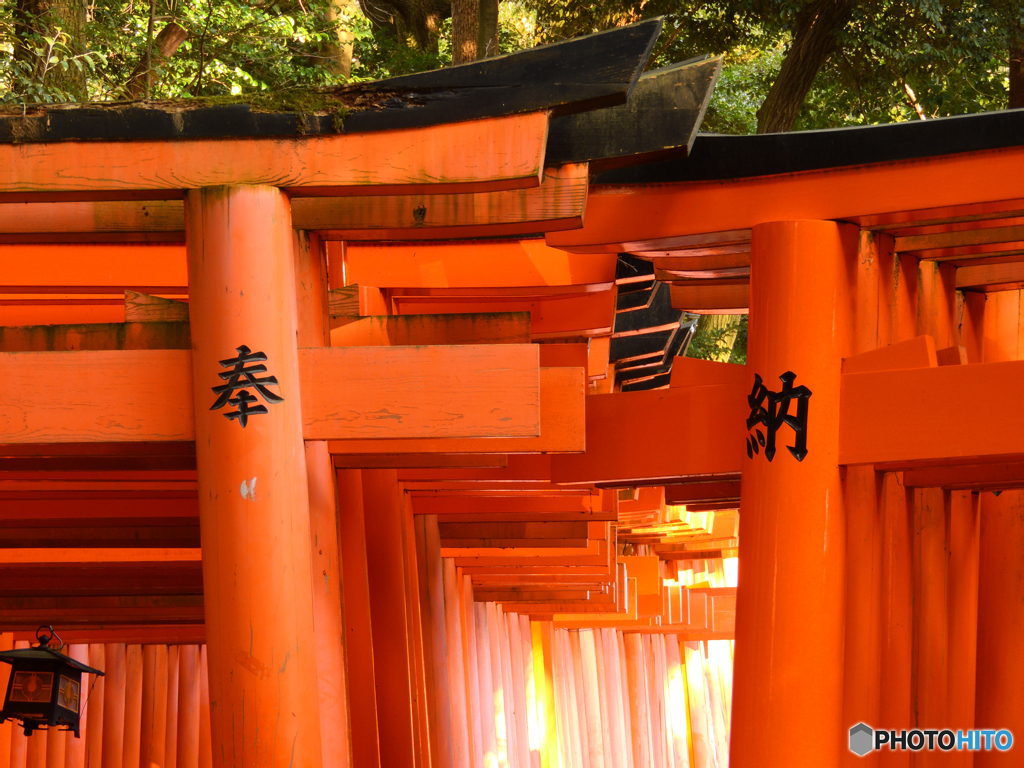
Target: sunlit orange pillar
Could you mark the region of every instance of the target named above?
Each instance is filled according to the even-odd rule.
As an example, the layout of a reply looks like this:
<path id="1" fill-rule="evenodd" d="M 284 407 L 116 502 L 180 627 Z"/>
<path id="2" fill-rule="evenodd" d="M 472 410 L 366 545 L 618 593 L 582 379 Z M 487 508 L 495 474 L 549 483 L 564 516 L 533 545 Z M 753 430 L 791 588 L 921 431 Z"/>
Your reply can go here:
<path id="1" fill-rule="evenodd" d="M 407 584 L 402 516 L 404 512 L 395 470 L 363 470 L 362 481 L 367 562 L 380 758 L 382 768 L 416 764 L 416 735 L 414 719 L 418 716 L 415 697 L 415 672 L 411 667 L 412 630 L 409 625 Z"/>
<path id="2" fill-rule="evenodd" d="M 914 592 L 914 630 L 912 670 L 914 727 L 922 729 L 941 729 L 947 727 L 949 666 L 948 643 L 948 591 L 947 586 L 949 493 L 939 488 L 925 488 L 915 491 L 913 560 Z M 947 758 L 938 751 L 921 751 L 912 760 L 912 765 L 934 765 Z"/>
<path id="3" fill-rule="evenodd" d="M 948 603 L 948 643 L 949 667 L 947 723 L 950 728 L 968 730 L 974 727 L 975 708 L 979 549 L 980 532 L 978 495 L 969 491 L 957 490 L 951 492 L 949 534 Z M 972 766 L 971 752 L 958 752 L 953 761 L 961 766 Z"/>
<path id="4" fill-rule="evenodd" d="M 345 612 L 345 637 L 348 666 L 353 764 L 362 768 L 374 768 L 380 765 L 376 692 L 374 670 L 375 666 L 372 634 L 361 470 L 339 469 L 337 473 L 339 539 L 341 550 Z"/>
<path id="5" fill-rule="evenodd" d="M 260 766 L 322 766 L 310 560 L 309 510 L 298 373 L 296 300 L 290 206 L 284 193 L 273 187 L 237 186 L 189 191 L 186 204 L 186 247 L 188 256 L 197 460 L 214 766 L 245 768 Z M 231 378 L 231 373 L 254 367 L 253 373 Z M 215 392 L 214 387 L 250 384 Z"/>
<path id="6" fill-rule="evenodd" d="M 1007 490 L 996 496 L 988 491 L 980 495 L 980 565 L 978 599 L 977 663 L 975 727 L 981 729 L 1009 729 L 1014 736 L 1013 749 L 1007 752 L 979 751 L 974 754 L 974 768 L 1015 765 L 1019 760 L 1024 736 L 1024 656 L 1020 641 L 1024 634 L 1024 494 L 1023 490 Z"/>
<path id="7" fill-rule="evenodd" d="M 322 744 L 324 768 L 347 768 L 351 763 L 348 705 L 345 674 L 344 633 L 342 614 L 343 600 L 338 532 L 337 506 L 334 470 L 326 441 L 307 441 L 305 445 L 309 498 L 313 584 L 314 627 L 316 638 Z M 299 231 L 295 233 L 295 260 L 298 316 L 298 343 L 300 347 L 330 346 L 328 311 L 326 257 L 318 236 Z"/>
<path id="8" fill-rule="evenodd" d="M 748 360 L 749 385 L 758 374 L 769 391 L 782 392 L 784 373 L 796 373 L 792 386 L 809 388 L 805 457 L 800 462 L 787 448 L 798 444 L 796 432 L 787 425 L 777 429 L 775 458 L 769 463 L 764 448 L 743 461 L 740 538 L 743 543 L 737 604 L 735 671 L 730 765 L 734 768 L 788 768 L 794 761 L 823 768 L 838 766 L 847 738 L 842 724 L 844 648 L 845 519 L 838 457 L 841 360 L 850 346 L 850 276 L 857 251 L 857 229 L 823 220 L 766 223 L 753 227 Z M 799 403 L 792 401 L 788 413 L 796 417 Z"/>
<path id="9" fill-rule="evenodd" d="M 903 474 L 890 472 L 884 475 L 883 487 L 882 598 L 881 615 L 882 647 L 877 674 L 884 691 L 880 701 L 878 722 L 868 725 L 900 731 L 912 729 L 913 590 L 913 490 L 903 486 Z M 909 765 L 911 753 L 906 750 L 884 750 L 876 754 L 880 768 L 904 768 Z"/>
<path id="10" fill-rule="evenodd" d="M 882 679 L 879 675 L 864 672 L 879 669 L 882 643 L 881 621 L 883 526 L 881 504 L 882 475 L 871 466 L 847 466 L 844 482 L 844 503 L 847 525 L 845 651 L 843 722 L 846 729 L 858 723 L 879 724 Z M 886 344 L 890 326 L 880 320 L 888 313 L 889 291 L 880 290 L 890 282 L 881 272 L 881 254 L 887 245 L 881 237 L 870 231 L 861 231 L 854 278 L 856 303 L 852 324 L 853 334 L 851 354 L 864 353 Z M 849 751 L 840 750 L 841 761 L 844 766 L 876 767 L 878 752 L 872 752 L 862 758 Z"/>

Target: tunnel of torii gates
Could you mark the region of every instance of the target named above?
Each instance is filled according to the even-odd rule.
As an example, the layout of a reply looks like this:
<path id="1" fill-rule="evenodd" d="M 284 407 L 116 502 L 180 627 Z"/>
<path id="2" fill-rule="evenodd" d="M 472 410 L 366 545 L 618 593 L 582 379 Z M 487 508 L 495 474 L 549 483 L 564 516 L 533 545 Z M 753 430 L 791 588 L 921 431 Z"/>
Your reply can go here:
<path id="1" fill-rule="evenodd" d="M 1015 111 L 898 125 L 751 137 L 697 135 L 721 61 L 702 58 L 640 76 L 660 28 L 657 20 L 495 60 L 323 93 L 326 108 L 306 115 L 173 103 L 35 107 L 0 117 L 0 537 L 0 639 L 24 648 L 39 625 L 54 625 L 72 656 L 107 673 L 82 685 L 82 735 L 0 726 L 1 768 L 264 766 L 754 767 L 1014 762 L 1019 746 L 1007 753 L 875 752 L 858 759 L 846 747 L 850 726 L 1007 729 L 1024 735 L 1024 371 L 1020 287 L 1024 282 L 1024 113 Z M 746 365 L 685 357 L 697 315 L 750 313 Z"/>

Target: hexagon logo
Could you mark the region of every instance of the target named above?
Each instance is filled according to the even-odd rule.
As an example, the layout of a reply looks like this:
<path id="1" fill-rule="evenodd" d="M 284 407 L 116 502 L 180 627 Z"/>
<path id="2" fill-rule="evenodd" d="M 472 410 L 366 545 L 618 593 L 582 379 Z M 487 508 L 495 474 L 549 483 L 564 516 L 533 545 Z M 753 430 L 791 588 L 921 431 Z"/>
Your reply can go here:
<path id="1" fill-rule="evenodd" d="M 873 729 L 864 723 L 859 723 L 850 729 L 849 734 L 849 747 L 850 751 L 857 755 L 862 757 L 873 750 Z"/>

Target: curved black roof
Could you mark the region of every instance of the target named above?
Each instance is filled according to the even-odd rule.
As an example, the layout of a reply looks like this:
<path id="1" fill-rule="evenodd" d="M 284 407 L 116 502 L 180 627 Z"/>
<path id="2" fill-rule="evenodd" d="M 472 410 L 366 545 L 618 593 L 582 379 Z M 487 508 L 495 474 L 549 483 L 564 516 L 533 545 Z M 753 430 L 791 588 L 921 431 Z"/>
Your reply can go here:
<path id="1" fill-rule="evenodd" d="M 977 151 L 1000 149 L 1024 145 L 1024 108 L 909 122 L 811 131 L 741 136 L 698 134 L 688 157 L 605 172 L 595 179 L 597 184 L 646 184 L 733 179 L 891 162 Z"/>

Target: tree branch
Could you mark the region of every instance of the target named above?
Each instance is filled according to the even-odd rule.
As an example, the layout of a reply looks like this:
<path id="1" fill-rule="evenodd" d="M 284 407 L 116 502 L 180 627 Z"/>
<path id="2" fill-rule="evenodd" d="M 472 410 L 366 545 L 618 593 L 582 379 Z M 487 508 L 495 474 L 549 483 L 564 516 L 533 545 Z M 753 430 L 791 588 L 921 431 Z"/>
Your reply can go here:
<path id="1" fill-rule="evenodd" d="M 130 99 L 140 99 L 149 92 L 154 81 L 154 73 L 156 69 L 170 59 L 181 45 L 188 37 L 188 33 L 174 21 L 170 21 L 161 30 L 154 40 L 156 50 L 151 54 L 148 49 L 125 85 L 124 90 Z"/>

